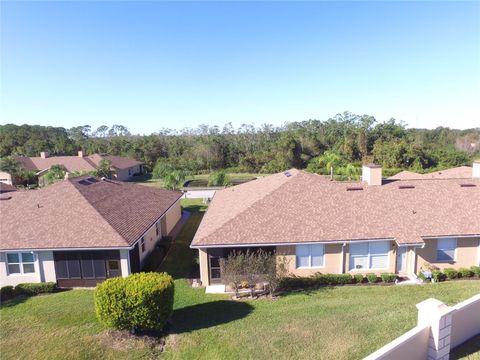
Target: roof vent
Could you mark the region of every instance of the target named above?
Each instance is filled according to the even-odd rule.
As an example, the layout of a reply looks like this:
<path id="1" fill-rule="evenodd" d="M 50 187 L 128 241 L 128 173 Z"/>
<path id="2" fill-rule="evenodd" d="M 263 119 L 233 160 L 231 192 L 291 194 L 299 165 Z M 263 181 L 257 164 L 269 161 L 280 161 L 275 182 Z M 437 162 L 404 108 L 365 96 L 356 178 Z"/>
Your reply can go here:
<path id="1" fill-rule="evenodd" d="M 476 187 L 476 184 L 470 183 L 463 183 L 465 184 L 460 184 L 460 187 Z"/>
<path id="2" fill-rule="evenodd" d="M 397 188 L 402 189 L 413 189 L 416 187 L 413 185 L 401 185 Z"/>
<path id="3" fill-rule="evenodd" d="M 349 191 L 359 191 L 363 190 L 363 187 L 347 187 L 346 190 Z"/>
<path id="4" fill-rule="evenodd" d="M 292 175 L 289 171 L 285 171 L 284 174 L 286 177 L 291 177 Z"/>
<path id="5" fill-rule="evenodd" d="M 98 182 L 98 180 L 92 177 L 85 179 L 79 181 L 78 183 L 86 186 L 90 185 L 94 183 Z"/>

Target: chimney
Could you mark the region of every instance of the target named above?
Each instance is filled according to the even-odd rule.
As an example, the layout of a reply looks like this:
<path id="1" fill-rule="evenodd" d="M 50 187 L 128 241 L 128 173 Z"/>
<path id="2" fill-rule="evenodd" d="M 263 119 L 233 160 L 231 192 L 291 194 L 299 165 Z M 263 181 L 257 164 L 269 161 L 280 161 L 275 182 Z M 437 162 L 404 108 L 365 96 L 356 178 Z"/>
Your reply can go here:
<path id="1" fill-rule="evenodd" d="M 474 161 L 472 171 L 472 178 L 479 178 L 480 180 L 480 159 L 478 159 Z"/>
<path id="2" fill-rule="evenodd" d="M 84 152 L 82 151 L 78 151 L 78 157 L 83 158 L 84 156 Z"/>
<path id="3" fill-rule="evenodd" d="M 382 185 L 382 170 L 381 166 L 374 164 L 369 164 L 367 165 L 363 165 L 362 168 L 362 181 L 368 182 L 366 183 L 371 186 L 378 185 Z"/>
<path id="4" fill-rule="evenodd" d="M 48 152 L 40 152 L 40 157 L 44 159 L 49 157 L 49 156 Z"/>

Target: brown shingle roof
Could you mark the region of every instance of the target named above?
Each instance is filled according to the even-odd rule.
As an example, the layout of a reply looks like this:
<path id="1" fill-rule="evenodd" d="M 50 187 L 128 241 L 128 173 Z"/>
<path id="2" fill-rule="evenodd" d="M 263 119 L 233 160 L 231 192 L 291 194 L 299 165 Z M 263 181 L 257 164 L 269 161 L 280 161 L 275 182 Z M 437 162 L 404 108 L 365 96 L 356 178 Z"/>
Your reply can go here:
<path id="1" fill-rule="evenodd" d="M 382 186 L 369 186 L 361 182 L 342 182 L 326 181 L 319 176 L 301 171 L 295 171 L 293 176 L 287 178 L 282 174 L 277 174 L 239 186 L 218 191 L 214 197 L 193 241 L 192 246 L 207 246 L 292 243 L 375 239 L 390 238 L 404 244 L 423 243 L 422 237 L 427 236 L 480 234 L 480 180 L 469 179 L 468 182 L 477 186 L 470 187 L 460 187 L 468 181 L 458 179 L 446 180 L 424 179 L 426 180 L 386 181 Z M 361 190 L 347 190 L 352 188 Z M 251 194 L 255 199 L 250 199 Z"/>
<path id="2" fill-rule="evenodd" d="M 17 160 L 21 162 L 26 170 L 30 170 L 39 171 L 47 169 L 54 165 L 63 165 L 68 172 L 81 171 L 94 171 L 102 159 L 110 160 L 112 163 L 112 167 L 119 169 L 123 169 L 142 164 L 142 163 L 134 159 L 124 157 L 101 154 L 94 154 L 85 157 L 73 156 L 54 156 L 45 158 L 39 157 L 17 157 Z"/>
<path id="3" fill-rule="evenodd" d="M 109 180 L 103 181 L 97 178 L 94 183 L 84 180 L 92 177 L 88 176 L 65 180 L 42 189 L 12 193 L 12 199 L 0 201 L 0 248 L 4 250 L 13 249 L 90 248 L 129 247 L 171 206 L 180 198 L 182 193 Z"/>
<path id="4" fill-rule="evenodd" d="M 10 192 L 17 191 L 17 189 L 13 186 L 12 185 L 1 182 L 0 183 L 0 193 Z"/>
<path id="5" fill-rule="evenodd" d="M 441 179 L 458 178 L 456 179 L 465 178 L 472 178 L 472 167 L 466 166 L 461 166 L 444 170 L 428 173 L 422 174 L 405 170 L 395 175 L 388 178 L 389 179 L 399 180 L 418 179 Z"/>

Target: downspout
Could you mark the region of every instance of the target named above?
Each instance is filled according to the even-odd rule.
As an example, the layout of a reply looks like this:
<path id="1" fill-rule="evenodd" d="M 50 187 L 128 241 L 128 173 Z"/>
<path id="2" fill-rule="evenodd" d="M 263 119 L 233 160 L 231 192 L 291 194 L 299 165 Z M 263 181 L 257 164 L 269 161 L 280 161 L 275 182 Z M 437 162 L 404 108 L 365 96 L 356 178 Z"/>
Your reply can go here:
<path id="1" fill-rule="evenodd" d="M 341 255 L 340 270 L 340 274 L 341 274 L 345 273 L 344 268 L 344 263 L 345 261 L 344 256 L 345 258 L 344 253 L 344 249 L 346 245 L 346 243 L 343 243 L 342 246 L 341 251 Z"/>

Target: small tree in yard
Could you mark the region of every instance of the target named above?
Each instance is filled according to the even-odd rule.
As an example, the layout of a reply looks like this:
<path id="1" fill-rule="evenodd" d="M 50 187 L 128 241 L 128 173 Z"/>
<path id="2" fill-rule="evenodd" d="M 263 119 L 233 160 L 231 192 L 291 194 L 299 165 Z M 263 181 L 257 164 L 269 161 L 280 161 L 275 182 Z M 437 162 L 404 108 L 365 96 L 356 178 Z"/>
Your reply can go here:
<path id="1" fill-rule="evenodd" d="M 270 254 L 265 252 L 264 260 L 265 264 L 265 280 L 269 283 L 269 288 L 270 296 L 274 297 L 277 292 L 280 285 L 282 279 L 288 275 L 288 259 L 284 256 L 276 256 L 276 253 Z"/>
<path id="2" fill-rule="evenodd" d="M 45 185 L 49 185 L 54 183 L 60 180 L 63 180 L 65 176 L 66 170 L 64 166 L 56 164 L 57 165 L 52 165 L 48 171 L 43 178 L 44 178 Z"/>
<path id="3" fill-rule="evenodd" d="M 241 282 L 245 279 L 245 270 L 246 266 L 245 262 L 246 258 L 244 254 L 240 252 L 234 251 L 229 254 L 228 259 L 221 259 L 220 264 L 222 275 L 226 282 L 233 288 L 236 299 L 239 295 L 239 290 Z"/>
<path id="4" fill-rule="evenodd" d="M 104 160 L 101 160 L 96 168 L 95 173 L 96 176 L 100 177 L 104 177 L 110 179 L 112 178 L 113 174 L 112 167 L 111 169 L 112 163 L 110 160 L 102 159 Z"/>

